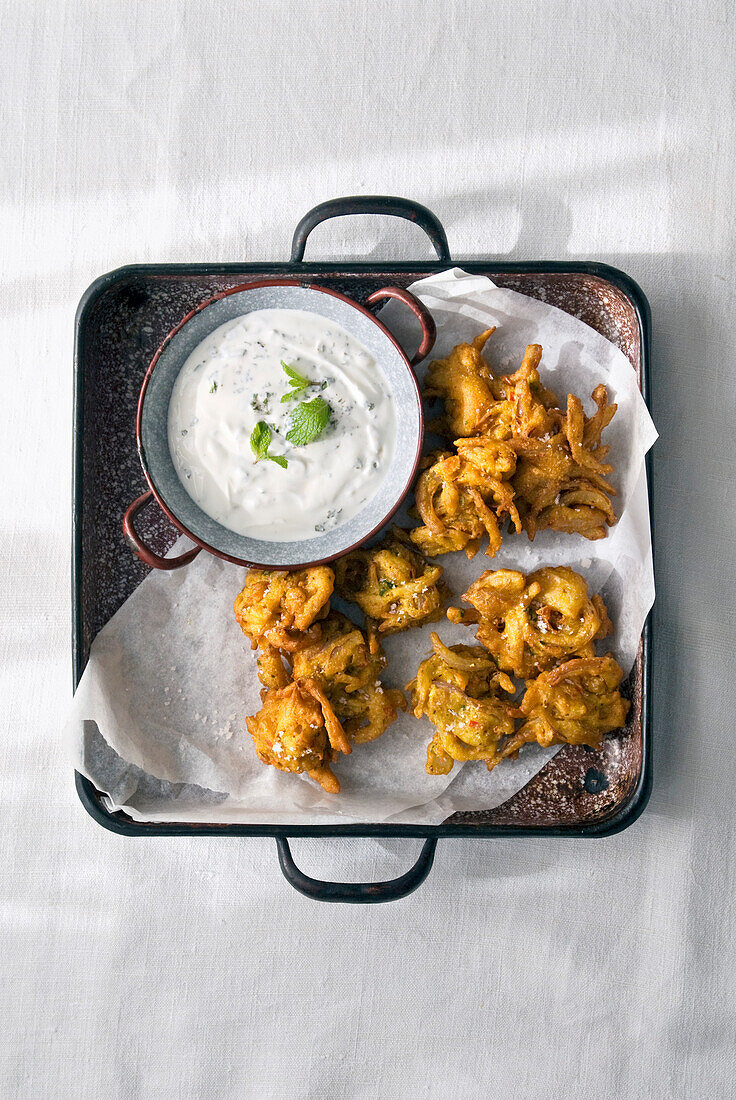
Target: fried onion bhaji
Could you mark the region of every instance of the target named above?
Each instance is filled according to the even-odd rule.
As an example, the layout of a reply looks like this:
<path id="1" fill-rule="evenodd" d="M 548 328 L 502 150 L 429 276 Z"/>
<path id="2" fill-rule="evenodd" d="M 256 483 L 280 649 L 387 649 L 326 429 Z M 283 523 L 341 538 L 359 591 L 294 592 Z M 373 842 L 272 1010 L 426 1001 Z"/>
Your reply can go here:
<path id="1" fill-rule="evenodd" d="M 478 623 L 477 638 L 498 662 L 500 668 L 520 678 L 528 679 L 572 657 L 595 657 L 594 641 L 610 634 L 612 627 L 604 602 L 598 594 L 589 598 L 586 580 L 568 566 L 543 567 L 528 575 L 512 570 L 485 571 L 462 596 L 476 610 L 448 609 L 448 618 L 455 623 Z"/>
<path id="2" fill-rule="evenodd" d="M 585 415 L 580 399 L 568 394 L 566 416 L 559 415 L 559 425 L 541 438 L 519 437 L 511 441 L 517 456 L 516 470 L 512 480 L 522 526 L 532 541 L 538 531 L 546 528 L 581 535 L 591 540 L 603 538 L 617 519 L 610 500 L 617 492 L 606 478 L 614 468 L 603 461 L 610 450 L 601 443 L 601 433 L 615 415 L 617 405 L 609 403 L 605 386 L 598 385 L 592 395 L 598 411 L 590 418 Z"/>
<path id="3" fill-rule="evenodd" d="M 426 715 L 435 726 L 436 732 L 427 749 L 426 771 L 433 775 L 448 774 L 456 761 L 485 760 L 490 771 L 498 761 L 498 746 L 501 739 L 514 734 L 514 718 L 521 713 L 506 696 L 512 696 L 515 690 L 514 682 L 498 669 L 495 663 L 481 647 L 462 645 L 445 646 L 436 633 L 431 633 L 433 654 L 420 663 L 416 677 L 405 689 L 410 692 L 415 717 Z"/>
<path id="4" fill-rule="evenodd" d="M 415 549 L 402 529 L 394 528 L 391 534 L 375 547 L 355 550 L 335 563 L 335 589 L 340 596 L 357 604 L 365 614 L 371 654 L 378 652 L 378 635 L 388 635 L 441 619 L 449 591 L 442 578 L 443 568 L 430 563 Z"/>
<path id="5" fill-rule="evenodd" d="M 616 492 L 607 479 L 613 467 L 603 462 L 609 449 L 601 444 L 601 434 L 615 414 L 617 406 L 609 403 L 605 386 L 598 385 L 592 395 L 598 411 L 591 417 L 586 416 L 579 398 L 568 394 L 566 414 L 560 410 L 557 397 L 541 383 L 538 368 L 542 355 L 542 346 L 533 343 L 527 347 L 521 366 L 515 374 L 493 378 L 491 387 L 496 400 L 488 409 L 482 428 L 483 434 L 510 442 L 517 456 L 516 468 L 511 480 L 523 527 L 531 539 L 543 528 L 581 534 L 590 539 L 606 537 L 606 527 L 617 522 L 610 499 Z"/>
<path id="6" fill-rule="evenodd" d="M 486 552 L 489 557 L 494 556 L 502 542 L 499 523 L 510 517 L 517 531 L 521 530 L 519 514 L 513 501 L 514 494 L 510 479 L 516 467 L 515 453 L 508 443 L 482 436 L 473 438 L 459 438 L 455 441 L 456 453 L 439 452 L 420 476 L 415 491 L 416 508 L 424 525 L 410 531 L 410 539 L 425 554 L 432 556 L 463 549 L 470 559 L 476 554 L 483 538 L 487 533 L 489 541 Z"/>
<path id="7" fill-rule="evenodd" d="M 631 704 L 620 695 L 619 688 L 623 675 L 622 669 L 610 654 L 604 657 L 587 657 L 570 660 L 528 682 L 520 707 L 526 721 L 502 749 L 502 757 L 514 755 L 523 744 L 535 742 L 543 746 L 558 744 L 583 744 L 598 748 L 604 735 L 624 725 Z"/>
<path id="8" fill-rule="evenodd" d="M 601 444 L 601 434 L 614 416 L 617 406 L 609 403 L 606 388 L 599 384 L 591 395 L 598 409 L 592 417 L 586 417 L 580 399 L 568 394 L 566 413 L 561 412 L 557 396 L 542 384 L 538 370 L 543 350 L 540 344 L 528 344 L 521 366 L 513 375 L 495 375 L 481 353 L 493 329 L 489 329 L 469 344 L 460 344 L 445 358 L 429 365 L 425 395 L 444 398 L 445 414 L 435 425 L 440 432 L 454 438 L 457 449 L 459 437 L 483 437 L 508 443 L 516 457 L 515 467 L 502 480 L 510 480 L 522 527 L 532 541 L 538 531 L 546 528 L 578 534 L 592 540 L 603 538 L 617 519 L 610 500 L 616 493 L 607 478 L 613 468 L 604 461 L 610 449 Z M 443 453 L 436 459 L 442 464 L 419 480 L 424 505 L 417 510 L 431 513 L 427 502 L 436 499 L 448 483 L 456 488 L 461 464 L 451 461 L 452 455 Z M 470 534 L 466 542 L 456 530 L 452 538 L 422 516 L 427 531 L 420 534 L 418 545 L 439 543 L 447 549 L 472 547 L 478 536 Z M 472 507 L 467 490 L 461 507 L 452 492 L 446 492 L 445 513 L 461 512 L 460 530 L 475 529 L 487 518 L 478 500 L 478 514 L 468 520 Z M 433 510 L 443 519 L 442 511 L 437 507 Z"/>
<path id="9" fill-rule="evenodd" d="M 432 361 L 428 367 L 424 391 L 426 398 L 444 398 L 444 415 L 433 425 L 440 433 L 452 439 L 472 436 L 482 432 L 490 404 L 494 401 L 491 369 L 481 353 L 490 335 L 495 331 L 495 326 L 480 334 L 469 344 L 465 343 L 455 346 L 446 358 Z"/>
<path id="10" fill-rule="evenodd" d="M 278 689 L 264 691 L 261 709 L 254 715 L 246 718 L 246 724 L 261 762 L 287 772 L 297 773 L 305 772 L 329 793 L 338 793 L 341 785 L 329 766 L 334 761 L 338 752 L 351 753 L 351 745 L 322 690 L 314 680 L 307 678 Z"/>
<path id="11" fill-rule="evenodd" d="M 328 614 L 334 583 L 334 571 L 326 565 L 292 572 L 249 570 L 244 587 L 234 601 L 235 618 L 254 649 L 261 648 L 258 664 L 259 677 L 266 688 L 280 688 L 286 686 L 287 680 L 278 650 L 289 651 L 302 644 L 305 632 L 310 631 L 312 636 L 319 635 L 318 621 Z"/>
<path id="12" fill-rule="evenodd" d="M 281 571 L 249 570 L 244 587 L 234 602 L 235 616 L 244 633 L 251 641 L 253 649 L 260 644 L 262 639 L 274 648 L 288 650 L 300 642 L 300 635 L 328 613 L 330 597 L 334 587 L 334 572 L 329 566 L 320 566 L 291 572 Z"/>
<path id="13" fill-rule="evenodd" d="M 363 631 L 339 612 L 332 611 L 322 624 L 320 637 L 298 649 L 291 655 L 294 680 L 309 679 L 319 684 L 350 741 L 359 744 L 376 740 L 396 718 L 398 709 L 406 709 L 406 701 L 401 691 L 383 688 L 379 678 L 387 662 L 380 646 L 372 653 Z"/>

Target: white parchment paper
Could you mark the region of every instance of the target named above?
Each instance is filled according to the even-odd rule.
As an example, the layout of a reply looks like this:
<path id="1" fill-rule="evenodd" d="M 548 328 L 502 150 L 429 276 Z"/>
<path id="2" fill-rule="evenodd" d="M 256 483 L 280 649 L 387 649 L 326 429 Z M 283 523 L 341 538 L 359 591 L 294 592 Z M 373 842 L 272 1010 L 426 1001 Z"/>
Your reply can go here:
<path id="1" fill-rule="evenodd" d="M 66 726 L 77 768 L 108 794 L 110 805 L 141 819 L 316 823 L 396 820 L 435 824 L 457 810 L 494 808 L 519 791 L 557 750 L 529 746 L 489 774 L 483 764 L 456 765 L 450 776 L 430 776 L 425 773 L 426 745 L 434 732 L 428 722 L 403 713 L 380 739 L 339 758 L 335 769 L 342 786 L 339 796 L 327 795 L 309 779 L 264 767 L 256 756 L 243 719 L 261 705 L 254 655 L 233 618 L 232 603 L 244 582 L 245 571 L 202 552 L 188 568 L 150 574 L 97 636 Z M 496 324 L 485 353 L 496 370 L 516 370 L 528 342 L 543 344 L 542 379 L 564 402 L 567 392 L 577 393 L 591 413 L 590 393 L 601 380 L 620 407 L 603 440 L 610 445 L 619 520 L 606 539 L 592 543 L 575 536 L 544 531 L 531 544 L 525 535 L 508 534 L 495 558 L 450 554 L 441 559 L 449 585 L 457 597 L 486 568 L 514 567 L 527 571 L 545 564 L 568 564 L 586 576 L 590 589 L 603 594 L 616 630 L 606 643 L 626 672 L 633 664 L 643 623 L 655 597 L 644 456 L 657 437 L 628 360 L 616 347 L 579 320 L 547 304 L 495 286 L 487 279 L 454 269 L 420 281 L 411 288 L 433 312 L 439 333 L 432 357 L 445 356 L 453 346 Z M 438 629 L 445 642 L 474 641 L 472 629 L 444 621 L 386 639 L 386 685 L 403 687 L 430 649 L 429 632 Z M 415 322 L 399 304 L 390 302 L 380 316 L 407 348 L 415 338 Z M 356 609 L 333 600 L 333 604 L 356 618 Z M 182 538 L 172 552 L 187 544 Z"/>

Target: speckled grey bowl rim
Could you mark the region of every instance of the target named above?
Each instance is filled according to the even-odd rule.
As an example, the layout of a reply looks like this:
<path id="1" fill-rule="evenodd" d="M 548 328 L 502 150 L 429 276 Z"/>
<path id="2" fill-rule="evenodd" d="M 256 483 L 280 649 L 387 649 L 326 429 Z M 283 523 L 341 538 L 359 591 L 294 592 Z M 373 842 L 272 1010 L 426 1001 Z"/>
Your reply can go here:
<path id="1" fill-rule="evenodd" d="M 152 359 L 141 386 L 135 423 L 141 469 L 159 506 L 179 530 L 201 548 L 231 563 L 259 568 L 297 569 L 328 563 L 364 544 L 394 516 L 414 481 L 422 450 L 424 423 L 421 395 L 416 377 L 405 351 L 384 324 L 364 307 L 338 291 L 293 279 L 245 283 L 210 297 L 185 315 L 164 339 Z M 395 401 L 398 421 L 397 444 L 388 472 L 377 493 L 359 513 L 343 525 L 310 539 L 283 543 L 255 539 L 235 533 L 208 516 L 187 493 L 174 468 L 168 443 L 168 406 L 175 379 L 192 350 L 223 323 L 265 307 L 306 310 L 336 322 L 367 346 L 387 381 Z"/>

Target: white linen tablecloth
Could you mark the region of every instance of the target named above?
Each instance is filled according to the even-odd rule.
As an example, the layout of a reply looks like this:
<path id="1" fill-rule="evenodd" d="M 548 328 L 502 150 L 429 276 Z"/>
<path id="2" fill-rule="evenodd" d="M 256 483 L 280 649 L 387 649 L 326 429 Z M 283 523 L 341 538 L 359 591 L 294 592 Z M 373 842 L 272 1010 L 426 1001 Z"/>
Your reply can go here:
<path id="1" fill-rule="evenodd" d="M 2 478 L 0 826 L 2 942 L 0 1095 L 27 1098 L 394 1098 L 723 1097 L 734 1095 L 734 656 L 734 284 L 735 24 L 730 3 L 461 2 L 160 0 L 0 0 L 0 98 Z M 654 453 L 656 542 L 655 785 L 648 812 L 632 829 L 604 841 L 538 839 L 441 842 L 431 878 L 411 898 L 383 907 L 319 906 L 290 889 L 278 872 L 272 839 L 128 839 L 101 830 L 79 806 L 59 736 L 71 688 L 69 632 L 70 455 L 73 313 L 91 279 L 125 262 L 283 259 L 297 218 L 319 200 L 351 193 L 400 193 L 430 205 L 445 223 L 455 258 L 596 259 L 621 267 L 642 283 L 654 317 L 653 412 L 661 436 Z M 312 257 L 429 257 L 421 231 L 404 223 L 354 217 L 317 229 L 307 247 Z M 334 878 L 392 877 L 407 868 L 420 843 L 340 840 L 293 843 L 305 871 Z"/>

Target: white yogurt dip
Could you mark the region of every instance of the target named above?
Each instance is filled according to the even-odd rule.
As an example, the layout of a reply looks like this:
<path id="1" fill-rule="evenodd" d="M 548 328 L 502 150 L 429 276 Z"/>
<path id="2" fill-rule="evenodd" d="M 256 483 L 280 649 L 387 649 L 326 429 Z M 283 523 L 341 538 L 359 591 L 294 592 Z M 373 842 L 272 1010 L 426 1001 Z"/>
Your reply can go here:
<path id="1" fill-rule="evenodd" d="M 209 335 L 188 357 L 174 384 L 168 412 L 168 441 L 176 472 L 190 496 L 208 515 L 236 533 L 264 540 L 286 542 L 311 538 L 352 518 L 372 499 L 385 477 L 394 452 L 396 433 L 394 404 L 387 383 L 371 354 L 345 330 L 323 317 L 301 310 L 270 309 L 256 311 L 224 324 Z M 327 416 L 321 401 L 329 405 L 330 421 L 314 441 L 299 446 L 285 437 L 294 427 L 297 407 L 321 398 L 315 407 Z M 264 424 L 271 433 L 266 452 L 288 463 L 286 468 L 265 457 L 256 458 L 251 442 L 257 424 L 256 437 L 264 440 Z M 289 383 L 294 374 L 309 384 Z"/>

